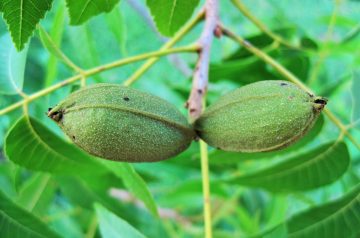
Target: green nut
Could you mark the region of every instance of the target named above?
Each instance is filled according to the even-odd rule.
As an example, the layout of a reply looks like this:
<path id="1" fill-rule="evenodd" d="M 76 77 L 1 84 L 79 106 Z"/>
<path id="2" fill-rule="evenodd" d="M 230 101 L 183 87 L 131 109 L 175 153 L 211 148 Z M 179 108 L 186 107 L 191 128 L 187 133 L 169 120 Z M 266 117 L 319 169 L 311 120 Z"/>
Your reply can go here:
<path id="1" fill-rule="evenodd" d="M 261 81 L 244 86 L 229 93 L 223 96 L 214 104 L 208 107 L 203 114 L 195 123 L 195 129 L 199 137 L 212 146 L 226 151 L 251 152 L 271 151 L 283 148 L 294 143 L 302 137 L 312 126 L 327 102 L 327 99 L 309 94 L 292 83 L 285 81 L 270 80 L 268 81 Z"/>
<path id="2" fill-rule="evenodd" d="M 188 123 L 185 117 L 174 106 L 162 99 L 147 93 L 114 84 L 97 84 L 94 86 L 90 86 L 73 93 L 58 105 L 48 112 L 48 116 L 53 119 L 72 140 L 76 144 L 87 152 L 93 155 L 110 160 L 132 162 L 150 162 L 164 160 L 176 155 L 185 150 L 191 143 L 195 135 L 193 128 Z"/>

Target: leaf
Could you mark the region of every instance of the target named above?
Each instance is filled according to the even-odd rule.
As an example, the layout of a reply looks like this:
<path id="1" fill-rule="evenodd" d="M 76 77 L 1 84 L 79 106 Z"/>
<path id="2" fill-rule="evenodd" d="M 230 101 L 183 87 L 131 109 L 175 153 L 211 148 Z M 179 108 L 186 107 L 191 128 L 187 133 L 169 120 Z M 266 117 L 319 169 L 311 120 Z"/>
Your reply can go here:
<path id="1" fill-rule="evenodd" d="M 40 19 L 44 18 L 46 12 L 50 9 L 52 4 L 52 0 L 3 0 L 2 6 L 3 12 L 3 16 L 7 23 L 14 43 L 16 47 L 19 51 L 23 49 L 25 44 L 33 33 L 34 30 Z"/>
<path id="2" fill-rule="evenodd" d="M 310 209 L 294 216 L 280 226 L 286 225 L 288 233 L 288 238 L 310 238 L 314 237 L 319 238 L 355 237 L 360 231 L 360 185 L 358 185 L 346 195 L 336 200 Z"/>
<path id="3" fill-rule="evenodd" d="M 304 137 L 294 144 L 286 148 L 279 151 L 265 152 L 251 153 L 231 152 L 216 150 L 209 154 L 210 158 L 209 163 L 212 164 L 221 165 L 232 164 L 242 162 L 246 160 L 254 160 L 265 159 L 269 160 L 275 158 L 283 156 L 287 156 L 292 153 L 296 152 L 300 150 L 303 150 L 304 146 L 316 138 L 321 131 L 323 127 L 324 121 L 324 116 L 320 115 L 312 129 L 307 133 Z"/>
<path id="4" fill-rule="evenodd" d="M 360 95 L 358 89 L 359 91 L 360 85 L 360 70 L 357 70 L 353 72 L 353 78 L 351 90 L 352 95 L 353 99 L 353 103 L 352 120 L 352 124 L 353 122 L 355 127 L 360 129 Z"/>
<path id="5" fill-rule="evenodd" d="M 112 213 L 100 204 L 95 204 L 95 208 L 99 223 L 100 232 L 102 237 L 105 238 L 110 238 L 114 237 L 123 238 L 144 238 L 146 237 L 128 223 L 124 220 Z"/>
<path id="6" fill-rule="evenodd" d="M 92 17 L 100 14 L 104 12 L 110 12 L 115 6 L 119 1 L 120 0 L 66 0 L 68 9 L 69 9 L 70 20 L 70 24 L 75 25 L 79 25 L 83 23 Z"/>
<path id="7" fill-rule="evenodd" d="M 155 22 L 159 32 L 166 36 L 171 36 L 175 34 L 180 28 L 180 27 L 184 25 L 191 16 L 195 8 L 198 4 L 200 0 L 147 0 L 146 2 L 148 7 L 150 10 Z"/>
<path id="8" fill-rule="evenodd" d="M 92 210 L 95 202 L 100 203 L 108 209 L 117 215 L 124 216 L 130 222 L 136 224 L 138 223 L 140 218 L 136 216 L 133 216 L 134 211 L 134 207 L 121 201 L 121 202 L 116 198 L 112 197 L 110 194 L 110 189 L 115 187 L 117 188 L 122 185 L 120 180 L 112 174 L 109 174 L 96 177 L 90 175 L 82 178 L 71 176 L 57 176 L 56 179 L 58 181 L 62 194 L 75 205 L 80 206 L 85 209 Z"/>
<path id="9" fill-rule="evenodd" d="M 17 52 L 11 41 L 11 38 L 9 34 L 6 34 L 0 37 L 0 94 L 5 94 L 9 95 L 13 94 L 17 94 L 22 91 L 24 79 L 25 67 L 27 54 L 28 50 L 28 46 L 21 52 Z"/>
<path id="10" fill-rule="evenodd" d="M 2 238 L 19 238 L 23 237 L 34 238 L 44 238 L 61 237 L 51 230 L 42 222 L 30 213 L 22 209 L 15 204 L 10 200 L 0 191 L 0 234 Z"/>
<path id="11" fill-rule="evenodd" d="M 59 48 L 61 47 L 61 44 L 63 36 L 65 20 L 65 13 L 64 9 L 65 7 L 63 2 L 60 2 L 57 6 L 56 14 L 55 15 L 53 19 L 52 29 L 50 30 L 49 35 L 55 45 Z M 58 72 L 57 65 L 58 61 L 56 56 L 54 55 L 50 55 L 46 69 L 46 72 L 45 87 L 49 87 L 53 82 L 56 78 Z M 44 40 L 42 38 L 40 33 L 40 38 L 43 44 L 44 44 Z"/>
<path id="12" fill-rule="evenodd" d="M 143 201 L 145 205 L 148 209 L 154 216 L 158 217 L 158 213 L 156 204 L 145 182 L 141 177 L 134 169 L 130 164 L 126 163 L 122 163 L 110 161 L 103 161 L 106 166 L 110 170 L 116 175 L 122 179 L 127 189 L 135 196 L 139 199 Z"/>
<path id="13" fill-rule="evenodd" d="M 4 150 L 6 155 L 10 160 L 19 165 L 32 170 L 55 173 L 58 174 L 73 174 L 77 175 L 86 174 L 100 174 L 107 171 L 101 164 L 92 157 L 71 144 L 67 143 L 59 138 L 48 129 L 35 119 L 24 116 L 22 116 L 9 131 L 5 139 L 5 146 Z"/>
<path id="14" fill-rule="evenodd" d="M 251 174 L 228 179 L 228 182 L 238 184 L 255 187 L 260 187 L 275 192 L 282 192 L 299 191 L 313 189 L 336 181 L 348 168 L 350 161 L 349 153 L 346 144 L 342 142 L 338 142 L 334 141 L 323 145 L 306 153 L 301 154 L 283 162 L 273 166 Z"/>
<path id="15" fill-rule="evenodd" d="M 27 180 L 21 188 L 18 196 L 16 200 L 16 203 L 25 209 L 32 212 L 34 214 L 43 215 L 47 210 L 54 197 L 55 192 L 55 188 L 51 182 L 51 178 L 49 174 L 34 173 L 31 178 Z"/>
<path id="16" fill-rule="evenodd" d="M 47 32 L 41 27 L 39 27 L 39 32 L 41 40 L 45 48 L 54 56 L 58 59 L 62 61 L 69 67 L 75 70 L 77 70 L 77 66 L 75 66 L 67 56 L 62 52 L 51 38 Z"/>
<path id="17" fill-rule="evenodd" d="M 212 82 L 217 82 L 226 79 L 234 82 L 238 84 L 245 84 L 263 80 L 265 79 L 269 80 L 274 79 L 278 79 L 273 74 L 269 73 L 266 67 L 266 64 L 255 57 L 249 57 L 249 58 L 227 61 L 221 63 L 215 64 L 210 64 L 209 75 L 209 80 Z"/>
<path id="18" fill-rule="evenodd" d="M 126 44 L 127 42 L 127 28 L 126 23 L 124 17 L 122 13 L 118 8 L 114 8 L 109 14 L 106 14 L 105 19 L 109 29 L 111 33 L 112 32 L 116 39 L 118 44 L 119 44 L 122 55 L 126 56 L 127 54 Z"/>

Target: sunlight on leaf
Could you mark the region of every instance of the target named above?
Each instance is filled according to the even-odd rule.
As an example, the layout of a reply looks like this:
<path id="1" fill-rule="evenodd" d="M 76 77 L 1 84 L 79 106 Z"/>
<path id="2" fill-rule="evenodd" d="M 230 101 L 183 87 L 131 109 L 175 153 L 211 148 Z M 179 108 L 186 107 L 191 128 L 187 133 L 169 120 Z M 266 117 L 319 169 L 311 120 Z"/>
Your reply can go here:
<path id="1" fill-rule="evenodd" d="M 0 37 L 0 94 L 17 94 L 22 91 L 23 87 L 25 68 L 26 61 L 28 49 L 28 45 L 22 52 L 17 52 L 17 51 L 11 41 L 10 33 L 6 33 L 6 34 Z"/>

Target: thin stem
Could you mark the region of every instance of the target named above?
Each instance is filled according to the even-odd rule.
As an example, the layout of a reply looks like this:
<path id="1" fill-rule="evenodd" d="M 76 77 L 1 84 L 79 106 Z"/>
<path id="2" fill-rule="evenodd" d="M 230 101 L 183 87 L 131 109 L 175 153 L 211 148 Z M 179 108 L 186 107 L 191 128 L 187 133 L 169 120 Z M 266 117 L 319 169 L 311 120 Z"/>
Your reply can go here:
<path id="1" fill-rule="evenodd" d="M 83 76 L 81 78 L 81 87 L 85 87 L 86 85 L 86 78 L 87 77 Z"/>
<path id="2" fill-rule="evenodd" d="M 184 52 L 195 52 L 199 49 L 197 45 L 189 45 L 191 46 L 186 46 L 169 49 L 165 49 L 163 50 L 146 53 L 126 58 L 88 70 L 85 71 L 81 74 L 76 75 L 69 78 L 59 83 L 42 90 L 38 92 L 28 96 L 28 97 L 1 110 L 0 111 L 0 115 L 3 115 L 20 107 L 23 105 L 28 103 L 34 100 L 50 93 L 60 88 L 79 80 L 84 77 L 88 77 L 110 69 L 111 69 L 139 61 L 153 57 L 158 57 L 170 54 Z M 131 82 L 125 83 L 125 85 L 129 85 Z"/>
<path id="3" fill-rule="evenodd" d="M 247 7 L 243 4 L 241 0 L 232 0 L 232 2 L 240 11 L 243 15 L 247 18 L 255 25 L 264 33 L 268 35 L 270 37 L 275 41 L 280 43 L 281 44 L 290 48 L 301 49 L 301 47 L 293 45 L 285 40 L 280 36 L 273 32 L 264 24 L 258 19 L 253 15 L 251 13 Z"/>
<path id="4" fill-rule="evenodd" d="M 225 35 L 237 42 L 243 46 L 249 51 L 276 69 L 283 77 L 296 84 L 301 88 L 311 94 L 314 94 L 312 90 L 310 89 L 303 83 L 293 74 L 271 57 L 241 37 L 236 35 L 231 31 L 223 26 L 221 26 L 224 35 Z M 335 125 L 340 129 L 342 133 L 344 133 L 355 146 L 360 149 L 360 145 L 352 136 L 349 132 L 346 127 L 329 109 L 325 108 L 324 112 Z"/>
<path id="5" fill-rule="evenodd" d="M 181 30 L 177 32 L 173 38 L 172 38 L 159 49 L 161 50 L 165 50 L 170 48 L 173 46 L 185 35 L 199 22 L 203 19 L 204 15 L 204 11 L 200 11 L 197 16 L 185 25 Z M 136 81 L 139 77 L 143 75 L 151 66 L 159 60 L 159 58 L 158 57 L 155 57 L 151 58 L 147 61 L 131 76 L 125 81 L 124 85 L 129 85 Z"/>
<path id="6" fill-rule="evenodd" d="M 49 44 L 45 45 L 48 51 L 56 57 L 64 62 L 65 64 L 76 72 L 81 73 L 83 72 L 83 70 L 70 60 L 59 48 L 56 44 L 51 37 L 44 28 L 40 25 L 39 27 L 40 35 L 44 38 L 43 40 L 49 42 L 47 43 Z"/>
<path id="7" fill-rule="evenodd" d="M 319 53 L 317 62 L 315 64 L 312 69 L 310 73 L 310 76 L 308 81 L 309 85 L 313 85 L 311 84 L 317 79 L 320 72 L 325 59 L 329 55 L 329 51 L 326 46 L 326 50 L 322 49 Z M 340 0 L 336 0 L 335 2 L 335 6 L 330 19 L 325 37 L 325 45 L 328 43 L 331 38 L 333 34 L 334 27 L 337 19 L 337 15 L 340 3 Z"/>
<path id="8" fill-rule="evenodd" d="M 200 140 L 200 147 L 201 161 L 202 181 L 203 191 L 204 211 L 204 215 L 205 237 L 207 238 L 211 238 L 212 236 L 212 230 L 211 209 L 210 190 L 209 179 L 209 175 L 208 154 L 207 145 L 204 141 Z"/>
<path id="9" fill-rule="evenodd" d="M 200 47 L 198 60 L 194 71 L 193 78 L 192 89 L 188 100 L 185 106 L 188 108 L 191 121 L 195 121 L 200 115 L 202 111 L 202 99 L 205 94 L 207 90 L 208 82 L 208 76 L 209 66 L 211 47 L 215 32 L 217 27 L 218 19 L 218 0 L 207 0 L 205 6 L 205 11 L 206 15 L 204 27 L 201 35 L 198 41 Z"/>

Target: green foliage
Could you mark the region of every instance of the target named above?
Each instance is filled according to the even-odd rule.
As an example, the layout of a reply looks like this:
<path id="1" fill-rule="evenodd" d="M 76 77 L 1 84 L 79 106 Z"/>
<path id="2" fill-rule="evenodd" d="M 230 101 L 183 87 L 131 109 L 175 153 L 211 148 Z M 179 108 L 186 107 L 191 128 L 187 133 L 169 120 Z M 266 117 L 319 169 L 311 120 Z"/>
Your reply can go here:
<path id="1" fill-rule="evenodd" d="M 310 209 L 294 216 L 283 224 L 286 228 L 287 232 L 289 238 L 316 237 L 327 237 L 331 238 L 344 237 L 356 237 L 359 231 L 357 226 L 360 222 L 360 217 L 358 212 L 360 208 L 360 186 L 357 186 L 343 197 L 328 203 Z"/>
<path id="2" fill-rule="evenodd" d="M 59 138 L 43 125 L 35 119 L 24 116 L 18 120 L 10 131 L 5 140 L 5 146 L 4 150 L 8 158 L 12 161 L 20 165 L 33 170 L 63 174 L 84 174 L 103 173 L 104 171 L 97 161 L 83 152 L 75 146 L 66 142 Z"/>
<path id="3" fill-rule="evenodd" d="M 14 43 L 16 47 L 19 51 L 23 49 L 26 43 L 33 33 L 37 24 L 44 17 L 46 12 L 50 9 L 52 4 L 52 0 L 3 0 L 2 3 L 3 16 L 6 21 Z"/>
<path id="4" fill-rule="evenodd" d="M 101 0 L 66 0 L 69 11 L 70 19 L 70 23 L 74 25 L 79 25 L 83 23 L 92 17 L 104 12 L 110 12 L 119 1 L 120 0 L 106 0 L 105 2 Z"/>
<path id="5" fill-rule="evenodd" d="M 145 236 L 143 235 L 128 223 L 105 208 L 100 204 L 95 204 L 95 209 L 99 220 L 99 224 L 100 232 L 103 238 L 109 238 L 113 237 L 126 238 L 130 237 L 135 238 L 145 238 Z"/>
<path id="6" fill-rule="evenodd" d="M 203 29 L 203 20 L 197 20 L 189 28 L 190 16 L 200 13 L 205 1 L 142 0 L 110 1 L 52 1 L 38 1 L 0 0 L 0 74 L 0 237 L 130 237 L 199 238 L 204 236 L 202 184 L 207 182 L 201 177 L 199 142 L 193 142 L 189 148 L 174 158 L 155 163 L 140 163 L 130 164 L 102 160 L 85 153 L 71 142 L 46 115 L 48 110 L 85 84 L 108 83 L 122 84 L 140 68 L 143 62 L 137 62 L 119 67 L 111 67 L 99 73 L 86 75 L 86 83 L 80 73 L 103 69 L 114 62 L 160 49 L 165 39 L 156 32 L 166 36 L 180 36 L 167 39 L 177 47 L 195 44 Z M 358 237 L 360 233 L 360 192 L 359 188 L 360 176 L 359 124 L 360 113 L 359 80 L 360 4 L 356 1 L 306 0 L 302 1 L 242 0 L 251 13 L 269 30 L 283 39 L 285 43 L 277 42 L 257 27 L 229 1 L 219 1 L 219 16 L 222 24 L 277 61 L 296 76 L 317 95 L 326 96 L 329 101 L 313 128 L 298 142 L 282 150 L 263 153 L 248 153 L 226 152 L 209 147 L 210 185 L 210 196 L 213 237 L 299 237 L 303 238 Z M 278 70 L 226 36 L 214 40 L 211 53 L 207 105 L 211 105 L 226 93 L 250 83 L 266 80 L 286 80 Z M 187 112 L 184 106 L 192 86 L 188 71 L 196 66 L 197 55 L 181 53 L 151 61 L 158 62 L 141 73 L 130 87 L 159 96 L 175 106 L 186 117 Z M 332 113 L 338 119 L 337 125 L 331 117 Z M 21 1 L 25 8 L 19 8 Z M 24 50 L 16 52 L 22 46 Z"/>
<path id="7" fill-rule="evenodd" d="M 6 34 L 0 37 L 0 50 L 1 54 L 0 63 L 0 94 L 16 94 L 20 91 L 22 91 L 23 87 L 25 68 L 26 59 L 27 55 L 28 47 L 21 52 L 17 52 L 15 48 L 12 44 L 11 39 L 9 34 Z"/>
<path id="8" fill-rule="evenodd" d="M 170 36 L 174 35 L 177 31 L 186 21 L 186 20 L 190 18 L 195 8 L 198 4 L 200 0 L 189 0 L 191 1 L 183 0 L 146 0 L 147 5 L 150 9 L 152 15 L 158 29 L 162 34 L 166 36 Z"/>
<path id="9" fill-rule="evenodd" d="M 1 237 L 8 238 L 20 237 L 39 238 L 46 238 L 44 237 L 52 238 L 61 237 L 51 230 L 42 222 L 32 214 L 22 209 L 15 204 L 0 191 L 0 211 L 1 209 L 0 218 L 0 225 Z"/>
<path id="10" fill-rule="evenodd" d="M 285 161 L 274 166 L 257 171 L 251 174 L 229 179 L 229 182 L 248 186 L 261 187 L 276 192 L 291 192 L 317 188 L 318 187 L 326 185 L 335 181 L 344 174 L 348 167 L 350 162 L 349 153 L 345 143 L 334 141 L 318 147 L 308 152 L 297 155 Z"/>

